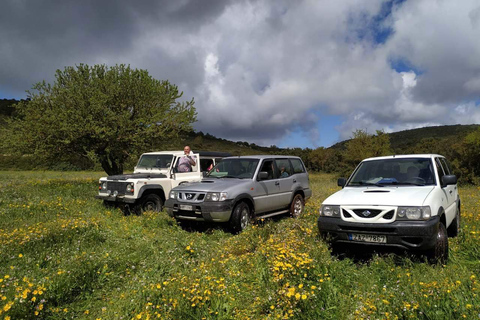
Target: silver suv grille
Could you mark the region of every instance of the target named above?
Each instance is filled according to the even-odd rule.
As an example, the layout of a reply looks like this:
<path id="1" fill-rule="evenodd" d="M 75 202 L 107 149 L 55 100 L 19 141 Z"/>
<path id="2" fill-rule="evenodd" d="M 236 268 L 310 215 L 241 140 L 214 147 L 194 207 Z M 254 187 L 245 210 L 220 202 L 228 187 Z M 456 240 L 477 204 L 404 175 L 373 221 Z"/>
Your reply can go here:
<path id="1" fill-rule="evenodd" d="M 182 201 L 189 202 L 203 202 L 205 197 L 206 193 L 194 192 L 184 192 L 180 191 L 178 194 L 178 199 Z"/>

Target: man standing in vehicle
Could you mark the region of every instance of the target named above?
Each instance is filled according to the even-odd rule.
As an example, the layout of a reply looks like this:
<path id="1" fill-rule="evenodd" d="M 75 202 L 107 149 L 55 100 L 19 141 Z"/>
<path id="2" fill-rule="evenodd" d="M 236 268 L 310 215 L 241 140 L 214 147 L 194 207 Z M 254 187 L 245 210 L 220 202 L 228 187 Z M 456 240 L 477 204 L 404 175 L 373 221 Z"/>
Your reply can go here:
<path id="1" fill-rule="evenodd" d="M 178 172 L 191 172 L 192 170 L 192 166 L 196 166 L 196 157 L 191 155 L 191 150 L 189 146 L 185 146 L 184 149 L 184 153 L 185 155 L 179 159 L 177 167 Z"/>

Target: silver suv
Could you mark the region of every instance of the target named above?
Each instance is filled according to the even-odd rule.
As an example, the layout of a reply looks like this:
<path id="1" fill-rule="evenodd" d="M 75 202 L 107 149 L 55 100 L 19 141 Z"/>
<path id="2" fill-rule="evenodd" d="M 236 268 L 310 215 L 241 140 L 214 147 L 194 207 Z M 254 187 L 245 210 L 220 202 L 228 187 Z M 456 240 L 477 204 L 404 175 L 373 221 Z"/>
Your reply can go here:
<path id="1" fill-rule="evenodd" d="M 262 155 L 263 156 L 246 156 L 225 158 L 212 169 L 201 182 L 185 183 L 173 188 L 165 205 L 168 214 L 176 219 L 185 220 L 220 222 L 228 222 L 235 233 L 239 232 L 246 228 L 252 218 L 265 218 L 289 212 L 294 218 L 302 214 L 305 202 L 312 194 L 309 184 L 308 174 L 302 161 L 299 157 Z"/>

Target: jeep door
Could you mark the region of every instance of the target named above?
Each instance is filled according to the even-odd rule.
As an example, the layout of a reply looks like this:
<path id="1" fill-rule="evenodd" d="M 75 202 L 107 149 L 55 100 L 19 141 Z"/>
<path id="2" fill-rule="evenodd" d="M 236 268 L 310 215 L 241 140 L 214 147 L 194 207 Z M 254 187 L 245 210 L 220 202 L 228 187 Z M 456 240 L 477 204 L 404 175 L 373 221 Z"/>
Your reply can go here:
<path id="1" fill-rule="evenodd" d="M 268 172 L 268 177 L 264 180 L 258 180 L 258 173 L 257 176 L 257 187 L 255 188 L 257 192 L 254 198 L 255 204 L 255 210 L 257 214 L 264 212 L 277 210 L 283 207 L 283 202 L 281 198 L 281 194 L 280 183 L 278 177 L 278 173 L 275 167 L 274 159 L 265 159 L 260 166 L 259 172 Z"/>
<path id="2" fill-rule="evenodd" d="M 447 223 L 447 227 L 451 222 L 454 219 L 456 211 L 456 202 L 458 195 L 457 185 L 448 185 L 446 186 L 442 186 L 442 192 L 445 197 L 446 201 L 446 205 L 444 206 L 446 217 Z M 452 174 L 448 165 L 445 158 L 435 157 L 435 165 L 436 165 L 439 177 L 439 182 L 441 186 L 442 179 L 443 175 L 448 175 Z"/>
<path id="3" fill-rule="evenodd" d="M 275 160 L 276 168 L 278 172 L 278 180 L 280 192 L 279 195 L 279 200 L 281 203 L 281 207 L 285 208 L 289 206 L 292 199 L 293 187 L 295 178 L 293 174 L 294 174 L 293 168 L 288 158 L 279 158 Z"/>
<path id="4" fill-rule="evenodd" d="M 200 171 L 200 164 L 199 155 L 197 154 L 193 154 L 193 156 L 195 156 L 196 165 L 192 167 L 192 171 L 190 172 L 178 172 L 176 168 L 177 168 L 180 157 L 176 157 L 173 164 L 171 171 L 173 172 L 172 188 L 176 187 L 177 186 L 181 183 L 187 181 L 197 181 L 201 180 L 202 175 Z"/>

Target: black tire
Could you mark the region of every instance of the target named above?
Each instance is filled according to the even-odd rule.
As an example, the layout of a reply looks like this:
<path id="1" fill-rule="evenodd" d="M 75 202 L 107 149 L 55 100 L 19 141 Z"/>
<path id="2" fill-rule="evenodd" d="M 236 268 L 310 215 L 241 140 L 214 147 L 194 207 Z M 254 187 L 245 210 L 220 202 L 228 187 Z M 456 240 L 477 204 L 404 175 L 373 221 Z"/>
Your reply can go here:
<path id="1" fill-rule="evenodd" d="M 290 214 L 293 218 L 297 218 L 303 213 L 304 207 L 304 200 L 302 195 L 300 194 L 296 194 L 293 199 L 290 206 Z"/>
<path id="2" fill-rule="evenodd" d="M 431 264 L 435 264 L 439 263 L 444 264 L 448 261 L 448 238 L 447 231 L 443 223 L 439 223 L 438 229 L 436 237 L 436 241 L 435 246 L 431 249 L 427 251 L 427 258 Z"/>
<path id="3" fill-rule="evenodd" d="M 457 207 L 457 210 L 456 215 L 454 219 L 450 225 L 447 229 L 448 236 L 451 237 L 457 237 L 459 233 L 460 227 L 460 207 Z"/>
<path id="4" fill-rule="evenodd" d="M 155 194 L 149 194 L 141 198 L 139 202 L 135 207 L 135 213 L 137 214 L 141 214 L 147 211 L 150 211 L 159 212 L 162 210 L 163 206 L 163 201 L 161 197 L 159 195 Z"/>
<path id="5" fill-rule="evenodd" d="M 251 221 L 251 212 L 249 206 L 244 202 L 239 202 L 234 208 L 232 212 L 232 215 L 230 219 L 230 226 L 232 230 L 234 233 L 238 233 L 242 231 L 250 225 Z"/>

